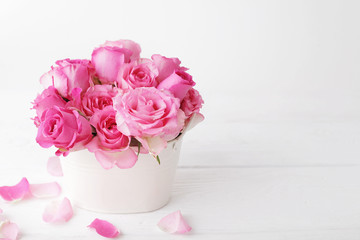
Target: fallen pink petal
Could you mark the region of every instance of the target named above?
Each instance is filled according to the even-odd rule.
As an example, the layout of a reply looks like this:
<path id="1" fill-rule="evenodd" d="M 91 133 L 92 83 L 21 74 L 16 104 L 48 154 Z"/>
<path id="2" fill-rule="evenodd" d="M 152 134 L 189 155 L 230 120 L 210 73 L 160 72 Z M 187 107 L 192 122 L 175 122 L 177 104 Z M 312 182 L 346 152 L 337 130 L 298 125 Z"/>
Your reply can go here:
<path id="1" fill-rule="evenodd" d="M 104 237 L 109 238 L 116 238 L 120 233 L 116 227 L 112 224 L 104 220 L 102 220 L 97 218 L 87 227 L 95 229 L 98 234 Z"/>
<path id="2" fill-rule="evenodd" d="M 18 226 L 14 223 L 8 221 L 1 224 L 0 225 L 0 239 L 12 240 L 16 240 L 18 236 L 19 232 L 19 230 Z"/>
<path id="3" fill-rule="evenodd" d="M 180 211 L 179 210 L 177 211 L 172 213 L 166 216 L 159 221 L 158 226 L 162 231 L 169 233 L 176 233 L 183 234 L 188 232 L 192 229 L 187 223 L 183 217 Z"/>
<path id="4" fill-rule="evenodd" d="M 53 156 L 48 159 L 47 166 L 47 170 L 50 175 L 59 177 L 64 175 L 63 174 L 63 173 L 60 161 L 60 158 L 57 156 Z"/>
<path id="5" fill-rule="evenodd" d="M 61 188 L 59 184 L 56 182 L 49 182 L 51 183 L 34 184 L 30 184 L 30 189 L 31 193 L 34 197 L 41 198 L 55 197 L 59 196 L 61 192 Z"/>
<path id="6" fill-rule="evenodd" d="M 43 214 L 43 220 L 48 223 L 60 223 L 69 221 L 72 218 L 73 214 L 73 210 L 70 202 L 68 198 L 65 197 L 61 202 L 59 201 L 54 201 L 49 204 L 45 209 L 44 213 Z"/>
<path id="7" fill-rule="evenodd" d="M 4 186 L 0 187 L 0 195 L 4 200 L 9 201 L 19 200 L 25 197 L 29 192 L 30 191 L 29 184 L 28 180 L 26 178 L 22 178 L 22 180 L 17 184 L 13 186 Z"/>

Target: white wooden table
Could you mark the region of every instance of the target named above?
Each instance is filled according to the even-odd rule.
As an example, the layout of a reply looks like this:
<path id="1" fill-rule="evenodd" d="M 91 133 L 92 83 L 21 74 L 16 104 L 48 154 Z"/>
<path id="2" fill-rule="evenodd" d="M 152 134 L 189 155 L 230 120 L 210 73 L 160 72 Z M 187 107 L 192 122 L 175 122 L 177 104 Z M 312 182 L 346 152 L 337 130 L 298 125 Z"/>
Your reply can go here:
<path id="1" fill-rule="evenodd" d="M 50 199 L 24 201 L 11 204 L 0 202 L 0 206 L 11 220 L 18 224 L 21 230 L 21 239 L 102 239 L 98 235 L 85 227 L 95 218 L 105 219 L 115 224 L 124 234 L 118 239 L 240 239 L 269 240 L 274 239 L 355 240 L 360 239 L 360 166 L 358 162 L 360 155 L 360 125 L 358 120 L 342 120 L 336 119 L 318 122 L 311 121 L 245 122 L 238 121 L 220 126 L 209 119 L 190 132 L 184 140 L 183 150 L 177 174 L 171 202 L 159 211 L 141 214 L 99 214 L 75 208 L 73 218 L 67 223 L 59 225 L 48 225 L 41 220 L 42 211 Z M 35 129 L 30 121 L 14 120 L 19 122 L 15 128 L 1 127 L 1 140 L 0 179 L 1 185 L 14 184 L 25 175 L 32 183 L 46 182 L 56 180 L 61 183 L 61 178 L 49 177 L 45 168 L 47 157 L 54 151 L 41 149 L 34 141 Z M 180 209 L 194 230 L 185 236 L 171 235 L 161 232 L 156 225 L 161 218 L 169 213 Z M 11 123 L 12 119 L 2 119 L 2 126 Z M 15 117 L 24 119 L 19 112 Z M 207 133 L 212 128 L 211 135 Z"/>

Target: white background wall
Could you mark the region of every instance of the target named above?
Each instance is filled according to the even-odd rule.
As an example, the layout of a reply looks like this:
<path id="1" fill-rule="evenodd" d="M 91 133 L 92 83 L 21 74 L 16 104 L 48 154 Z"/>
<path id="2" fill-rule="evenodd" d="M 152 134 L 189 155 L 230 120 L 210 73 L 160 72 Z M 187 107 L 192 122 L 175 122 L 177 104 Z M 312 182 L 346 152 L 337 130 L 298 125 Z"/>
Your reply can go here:
<path id="1" fill-rule="evenodd" d="M 106 40 L 132 39 L 142 46 L 142 56 L 149 57 L 155 52 L 170 57 L 179 57 L 190 70 L 205 101 L 203 112 L 207 120 L 193 130 L 185 140 L 181 165 L 215 165 L 219 164 L 238 165 L 260 165 L 355 164 L 360 156 L 360 81 L 360 28 L 359 1 L 178 1 L 1 1 L 0 3 L 0 95 L 1 121 L 0 130 L 2 155 L 0 159 L 1 166 L 14 167 L 19 164 L 33 165 L 27 159 L 35 159 L 44 163 L 53 150 L 45 151 L 35 144 L 36 130 L 29 119 L 33 114 L 30 103 L 41 89 L 38 79 L 57 59 L 70 58 L 90 58 L 92 49 Z"/>

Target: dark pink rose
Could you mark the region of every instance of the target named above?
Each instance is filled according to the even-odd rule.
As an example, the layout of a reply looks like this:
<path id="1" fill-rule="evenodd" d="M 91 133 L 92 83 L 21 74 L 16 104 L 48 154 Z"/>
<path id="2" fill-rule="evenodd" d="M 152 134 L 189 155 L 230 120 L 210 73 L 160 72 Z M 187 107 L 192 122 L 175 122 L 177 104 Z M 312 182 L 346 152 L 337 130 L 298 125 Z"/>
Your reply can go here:
<path id="1" fill-rule="evenodd" d="M 69 150 L 77 150 L 83 148 L 85 144 L 91 140 L 92 136 L 92 130 L 89 122 L 76 111 L 55 106 L 48 109 L 43 112 L 40 118 L 40 124 L 37 135 L 36 140 L 41 147 L 48 148 L 52 146 L 59 148 L 58 155 L 62 154 L 67 155 Z"/>
<path id="2" fill-rule="evenodd" d="M 156 78 L 159 73 L 154 63 L 149 59 L 141 59 L 141 60 L 127 64 L 120 70 L 117 81 L 119 88 L 124 89 L 132 89 L 140 87 L 156 87 L 158 83 L 157 84 Z"/>
<path id="3" fill-rule="evenodd" d="M 43 112 L 47 109 L 53 107 L 53 106 L 57 106 L 61 108 L 65 107 L 66 103 L 66 102 L 59 94 L 57 90 L 57 89 L 52 86 L 51 86 L 46 89 L 39 95 L 37 97 L 34 101 L 33 104 L 33 109 L 35 109 L 38 117 L 41 117 Z"/>
<path id="4" fill-rule="evenodd" d="M 86 116 L 91 117 L 95 112 L 103 109 L 108 106 L 112 106 L 113 103 L 112 98 L 115 97 L 118 92 L 118 90 L 111 85 L 96 85 L 94 86 L 89 88 L 82 97 L 80 109 Z"/>
<path id="5" fill-rule="evenodd" d="M 140 46 L 134 42 L 129 40 L 120 40 L 115 42 L 108 41 L 104 44 L 94 50 L 92 54 L 92 63 L 94 64 L 96 72 L 100 79 L 103 84 L 112 84 L 116 81 L 120 68 L 125 64 L 139 59 L 140 50 Z"/>
<path id="6" fill-rule="evenodd" d="M 192 76 L 184 71 L 180 70 L 177 70 L 161 82 L 159 84 L 157 87 L 159 89 L 164 89 L 169 91 L 174 94 L 174 96 L 180 99 L 180 101 L 184 98 L 189 89 L 191 89 L 195 84 L 196 83 L 192 80 Z"/>
<path id="7" fill-rule="evenodd" d="M 186 68 L 184 68 L 180 67 L 181 61 L 177 58 L 169 58 L 162 56 L 158 54 L 155 54 L 151 57 L 153 61 L 159 72 L 157 79 L 158 82 L 161 82 L 172 74 L 177 70 L 186 70 Z"/>
<path id="8" fill-rule="evenodd" d="M 185 116 L 182 110 L 179 109 L 181 102 L 170 93 L 152 87 L 144 88 L 137 88 L 118 95 L 114 99 L 114 107 L 117 112 L 116 117 L 117 125 L 119 130 L 126 135 L 136 137 L 143 145 L 149 151 L 155 154 L 159 153 L 166 146 L 166 142 L 176 137 L 184 126 L 184 122 Z"/>
<path id="9" fill-rule="evenodd" d="M 184 112 L 186 117 L 189 118 L 194 113 L 199 113 L 200 110 L 204 102 L 199 92 L 193 88 L 191 88 L 187 93 L 181 103 L 181 108 Z"/>
<path id="10" fill-rule="evenodd" d="M 101 165 L 106 169 L 111 168 L 116 165 L 121 168 L 128 168 L 133 167 L 137 160 L 137 155 L 129 146 L 131 138 L 127 136 L 120 132 L 117 128 L 117 124 L 115 118 L 116 113 L 112 106 L 108 106 L 101 111 L 96 111 L 89 121 L 95 127 L 96 131 L 96 135 L 91 142 L 87 144 L 88 151 L 95 153 L 96 158 Z"/>
<path id="11" fill-rule="evenodd" d="M 64 59 L 56 62 L 57 66 L 53 66 L 51 70 L 43 75 L 40 79 L 41 84 L 46 88 L 50 86 L 54 86 L 58 91 L 61 96 L 67 99 L 72 99 L 72 91 L 76 88 L 86 91 L 89 86 L 94 73 L 94 69 L 89 60 L 76 60 Z"/>

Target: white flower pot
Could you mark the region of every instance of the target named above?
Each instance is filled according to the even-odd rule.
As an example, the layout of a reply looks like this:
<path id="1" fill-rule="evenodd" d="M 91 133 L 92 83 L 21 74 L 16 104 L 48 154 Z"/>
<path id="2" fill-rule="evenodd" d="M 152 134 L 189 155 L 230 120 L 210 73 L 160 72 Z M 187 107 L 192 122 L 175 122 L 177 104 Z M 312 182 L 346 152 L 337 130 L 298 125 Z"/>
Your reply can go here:
<path id="1" fill-rule="evenodd" d="M 167 204 L 170 198 L 172 186 L 179 158 L 181 146 L 181 138 L 169 142 L 166 148 L 159 155 L 161 163 L 160 166 L 155 158 L 148 154 L 140 154 L 137 162 L 133 168 L 127 169 L 120 169 L 116 166 L 109 170 L 104 170 L 95 158 L 94 154 L 86 150 L 83 150 L 71 153 L 61 161 L 64 175 L 64 190 L 65 194 L 71 201 L 73 205 L 96 212 L 115 213 L 132 213 L 153 211 L 162 207 Z"/>

